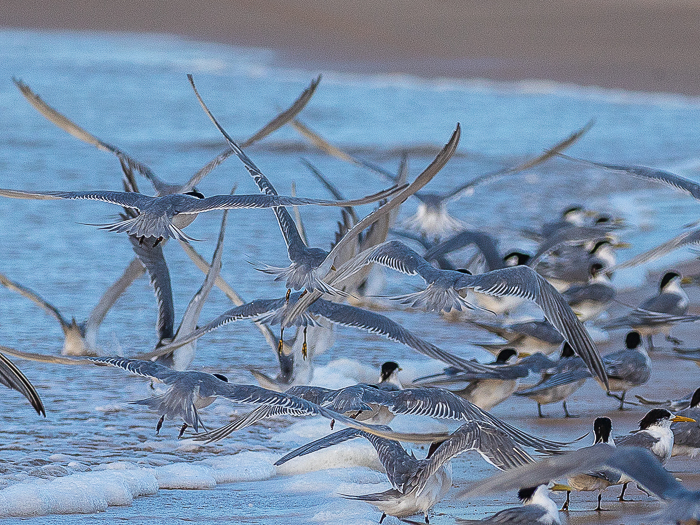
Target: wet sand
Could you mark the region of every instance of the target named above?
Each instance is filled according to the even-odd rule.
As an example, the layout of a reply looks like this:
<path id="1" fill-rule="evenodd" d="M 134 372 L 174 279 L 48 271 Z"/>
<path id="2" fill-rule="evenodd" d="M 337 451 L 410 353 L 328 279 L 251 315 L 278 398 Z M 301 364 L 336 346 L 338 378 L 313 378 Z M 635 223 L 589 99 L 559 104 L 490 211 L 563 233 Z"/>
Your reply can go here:
<path id="1" fill-rule="evenodd" d="M 631 90 L 672 92 L 700 96 L 700 56 L 696 47 L 700 39 L 700 3 L 686 0 L 598 0 L 580 3 L 573 0 L 493 0 L 486 2 L 475 0 L 391 0 L 377 3 L 369 0 L 233 1 L 214 0 L 158 2 L 154 0 L 114 0 L 110 2 L 83 2 L 64 0 L 49 2 L 10 0 L 4 2 L 2 24 L 9 27 L 83 30 L 173 33 L 193 39 L 275 49 L 283 62 L 311 69 L 368 72 L 392 72 L 418 75 L 503 80 L 542 79 Z"/>

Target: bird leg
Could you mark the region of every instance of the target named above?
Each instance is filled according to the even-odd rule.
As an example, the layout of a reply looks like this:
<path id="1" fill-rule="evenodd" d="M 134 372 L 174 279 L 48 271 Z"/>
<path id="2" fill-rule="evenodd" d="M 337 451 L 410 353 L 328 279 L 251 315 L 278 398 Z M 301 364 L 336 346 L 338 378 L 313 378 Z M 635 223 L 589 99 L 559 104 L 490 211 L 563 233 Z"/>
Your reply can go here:
<path id="1" fill-rule="evenodd" d="M 161 236 L 157 238 L 153 245 L 154 248 L 165 239 Z"/>
<path id="2" fill-rule="evenodd" d="M 178 435 L 178 439 L 180 439 L 183 435 L 185 431 L 188 426 L 188 424 L 187 423 L 183 423 L 183 424 Z"/>
<path id="3" fill-rule="evenodd" d="M 595 511 L 599 512 L 603 511 L 603 510 L 601 506 L 602 496 L 602 492 L 599 491 L 598 497 L 597 499 L 598 503 L 596 509 L 595 507 Z"/>
<path id="4" fill-rule="evenodd" d="M 156 426 L 156 433 L 158 436 L 160 429 L 161 429 L 164 422 L 165 415 L 163 414 L 160 418 Z"/>
<path id="5" fill-rule="evenodd" d="M 381 525 L 383 521 L 386 517 L 387 516 L 386 513 L 383 512 L 381 517 L 379 521 L 379 524 Z"/>
<path id="6" fill-rule="evenodd" d="M 576 415 L 573 415 L 569 413 L 566 405 L 566 401 L 563 402 L 563 407 L 565 415 L 565 418 L 577 418 L 580 416 Z"/>
<path id="7" fill-rule="evenodd" d="M 284 346 L 283 333 L 284 335 L 284 326 L 282 322 L 280 330 L 280 335 L 277 352 L 278 350 L 278 355 L 282 355 L 283 350 Z M 285 300 L 285 310 L 289 303 L 289 298 L 291 293 L 291 289 L 289 288 L 288 288 L 286 293 Z"/>
<path id="8" fill-rule="evenodd" d="M 538 411 L 538 416 L 539 418 L 543 418 L 547 417 L 542 413 L 541 407 L 541 404 L 539 403 L 537 403 Z"/>
<path id="9" fill-rule="evenodd" d="M 623 391 L 622 396 L 609 392 L 605 393 L 610 397 L 612 397 L 620 401 L 619 411 L 620 410 L 624 410 L 624 400 L 626 392 L 627 391 Z"/>
<path id="10" fill-rule="evenodd" d="M 429 522 L 429 518 L 427 514 L 424 515 L 425 523 L 427 524 L 431 523 Z"/>
<path id="11" fill-rule="evenodd" d="M 566 491 L 566 499 L 560 510 L 561 511 L 568 511 L 570 502 L 570 495 L 571 491 Z"/>
<path id="12" fill-rule="evenodd" d="M 308 349 L 307 344 L 307 326 L 304 326 L 303 333 L 302 355 L 304 361 L 307 357 L 307 353 Z"/>
<path id="13" fill-rule="evenodd" d="M 623 486 L 622 490 L 618 498 L 618 501 L 629 501 L 624 499 L 624 494 L 626 490 L 628 483 L 624 483 Z"/>

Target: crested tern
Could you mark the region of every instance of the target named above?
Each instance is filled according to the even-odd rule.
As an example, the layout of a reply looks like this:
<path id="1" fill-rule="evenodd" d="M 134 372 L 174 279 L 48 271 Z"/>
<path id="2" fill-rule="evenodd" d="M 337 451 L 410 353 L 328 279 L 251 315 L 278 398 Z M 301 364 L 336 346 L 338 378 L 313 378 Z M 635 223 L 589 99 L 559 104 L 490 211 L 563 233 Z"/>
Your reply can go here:
<path id="1" fill-rule="evenodd" d="M 681 286 L 685 281 L 677 271 L 667 271 L 661 278 L 657 295 L 650 297 L 631 312 L 624 316 L 612 319 L 603 326 L 604 329 L 613 329 L 623 327 L 630 327 L 646 337 L 650 352 L 654 349 L 652 338 L 654 334 L 662 333 L 666 334 L 666 339 L 676 345 L 681 344 L 680 340 L 670 337 L 671 325 L 685 321 L 691 322 L 697 320 L 697 316 L 686 316 L 689 304 L 688 296 Z"/>
<path id="2" fill-rule="evenodd" d="M 568 510 L 570 503 L 570 496 L 572 489 L 576 491 L 598 491 L 597 504 L 596 511 L 601 511 L 602 492 L 610 486 L 618 483 L 621 478 L 621 474 L 605 469 L 584 473 L 578 473 L 568 477 L 566 486 L 557 484 L 552 487 L 553 491 L 562 490 L 567 491 L 566 500 L 561 509 L 562 510 Z M 612 435 L 612 421 L 606 417 L 599 417 L 595 419 L 593 427 L 594 431 L 594 444 L 604 443 L 612 446 L 616 446 Z"/>
<path id="3" fill-rule="evenodd" d="M 603 361 L 605 365 L 609 381 L 608 395 L 614 397 L 620 401 L 619 410 L 623 410 L 626 392 L 631 388 L 645 384 L 651 376 L 651 359 L 642 344 L 639 332 L 633 331 L 627 334 L 625 341 L 626 348 L 603 356 Z M 619 395 L 613 394 L 613 392 L 623 392 Z"/>
<path id="4" fill-rule="evenodd" d="M 542 405 L 554 403 L 562 401 L 565 417 L 574 417 L 568 411 L 566 403 L 567 398 L 580 388 L 591 375 L 582 359 L 575 354 L 569 343 L 564 343 L 559 360 L 550 368 L 543 371 L 541 380 L 536 384 L 530 387 L 516 391 L 514 395 L 527 397 L 537 402 L 538 412 L 538 417 L 543 418 Z"/>
<path id="5" fill-rule="evenodd" d="M 700 388 L 694 391 L 690 400 L 688 407 L 677 412 L 677 415 L 687 417 L 696 421 L 696 424 L 680 423 L 672 422 L 671 429 L 674 435 L 674 442 L 672 456 L 676 456 L 680 455 L 685 456 L 696 457 L 700 451 L 700 420 Z"/>
<path id="6" fill-rule="evenodd" d="M 671 424 L 675 422 L 696 422 L 692 418 L 676 415 L 665 409 L 656 408 L 649 411 L 639 422 L 639 430 L 622 437 L 615 442 L 618 447 L 639 447 L 649 450 L 663 466 L 671 457 L 674 444 L 674 434 L 671 430 Z M 624 475 L 619 482 L 623 487 L 618 499 L 624 502 L 624 495 L 627 486 L 633 479 Z"/>

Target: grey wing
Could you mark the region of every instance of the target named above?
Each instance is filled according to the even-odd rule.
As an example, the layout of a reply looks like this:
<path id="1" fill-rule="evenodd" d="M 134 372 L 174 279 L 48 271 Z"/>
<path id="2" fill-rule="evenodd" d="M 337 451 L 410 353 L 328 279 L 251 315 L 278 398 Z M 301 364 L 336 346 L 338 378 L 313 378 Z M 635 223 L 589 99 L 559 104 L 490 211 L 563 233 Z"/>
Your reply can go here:
<path id="1" fill-rule="evenodd" d="M 18 79 L 13 78 L 14 83 L 29 102 L 36 109 L 46 118 L 51 122 L 68 133 L 82 141 L 92 145 L 100 150 L 112 153 L 122 162 L 130 168 L 136 170 L 150 180 L 156 190 L 160 193 L 168 185 L 159 180 L 149 167 L 136 160 L 118 148 L 99 139 L 82 128 L 50 106 L 31 90 L 28 85 Z"/>
<path id="2" fill-rule="evenodd" d="M 497 170 L 480 176 L 473 179 L 464 185 L 453 190 L 445 196 L 445 201 L 448 202 L 458 199 L 466 193 L 472 190 L 475 186 L 490 182 L 506 175 L 524 171 L 544 162 L 554 156 L 559 154 L 567 148 L 572 145 L 592 127 L 594 120 L 591 120 L 583 127 L 570 135 L 562 141 L 556 144 L 547 150 L 541 155 L 526 161 L 513 167 Z"/>
<path id="3" fill-rule="evenodd" d="M 201 311 L 208 295 L 215 283 L 220 271 L 223 250 L 223 246 L 228 210 L 223 213 L 221 224 L 220 231 L 210 268 L 201 287 L 195 294 L 189 303 L 182 319 L 176 335 L 176 339 L 181 336 L 189 335 L 195 329 L 200 316 Z"/>
<path id="4" fill-rule="evenodd" d="M 650 450 L 659 440 L 649 434 L 650 433 L 637 431 L 638 432 L 631 433 L 625 436 L 615 439 L 616 445 L 619 447 L 641 447 Z"/>
<path id="5" fill-rule="evenodd" d="M 427 251 L 423 256 L 427 261 L 436 260 L 453 251 L 463 248 L 472 244 L 476 245 L 483 255 L 487 266 L 491 270 L 502 268 L 504 265 L 503 260 L 498 251 L 497 240 L 490 235 L 479 231 L 469 230 L 461 232 L 433 247 Z"/>
<path id="6" fill-rule="evenodd" d="M 623 473 L 633 479 L 651 493 L 664 500 L 669 500 L 688 493 L 686 489 L 665 469 L 654 455 L 644 448 L 626 446 L 617 448 L 613 454 L 604 462 L 606 466 Z"/>
<path id="7" fill-rule="evenodd" d="M 322 151 L 341 160 L 367 168 L 378 173 L 394 184 L 398 182 L 398 177 L 394 174 L 378 165 L 356 157 L 330 144 L 317 133 L 312 130 L 298 119 L 296 119 L 291 122 L 292 127 L 315 146 Z"/>
<path id="8" fill-rule="evenodd" d="M 68 320 L 64 318 L 58 309 L 53 305 L 49 303 L 36 293 L 30 289 L 21 285 L 16 282 L 11 280 L 4 275 L 0 273 L 0 284 L 13 291 L 27 298 L 55 317 L 64 329 L 72 324 Z"/>
<path id="9" fill-rule="evenodd" d="M 308 308 L 309 313 L 323 317 L 334 323 L 346 326 L 358 328 L 377 334 L 410 347 L 422 354 L 467 371 L 488 374 L 494 371 L 491 367 L 457 357 L 418 337 L 387 317 L 367 310 L 347 305 L 329 302 L 323 299 L 319 299 Z"/>
<path id="10" fill-rule="evenodd" d="M 135 253 L 148 272 L 151 285 L 156 297 L 158 308 L 158 315 L 156 323 L 156 331 L 159 343 L 164 339 L 172 339 L 174 332 L 174 318 L 175 314 L 170 275 L 168 267 L 160 244 L 155 246 L 151 243 L 141 243 L 135 236 L 128 236 Z"/>
<path id="11" fill-rule="evenodd" d="M 577 304 L 589 300 L 593 300 L 601 302 L 610 302 L 615 298 L 616 294 L 615 287 L 601 283 L 594 283 L 580 286 L 572 286 L 564 292 L 562 294 L 569 304 Z"/>
<path id="12" fill-rule="evenodd" d="M 386 471 L 387 476 L 393 487 L 403 493 L 407 492 L 411 489 L 407 485 L 418 469 L 421 464 L 421 462 L 411 455 L 408 454 L 398 441 L 363 432 L 363 436 L 372 444 L 377 452 L 379 459 Z M 383 426 L 379 428 L 391 430 L 390 428 Z"/>
<path id="13" fill-rule="evenodd" d="M 648 262 L 655 260 L 669 253 L 678 248 L 692 244 L 696 244 L 700 242 L 700 228 L 694 230 L 686 231 L 670 240 L 652 249 L 642 253 L 630 259 L 612 267 L 610 271 L 629 268 Z"/>
<path id="14" fill-rule="evenodd" d="M 670 293 L 661 293 L 646 300 L 639 306 L 639 310 L 645 310 L 651 312 L 655 312 L 673 315 L 684 315 L 687 310 L 687 302 L 683 304 L 680 297 L 676 294 Z M 634 311 L 633 315 L 637 313 Z"/>
<path id="15" fill-rule="evenodd" d="M 649 379 L 651 372 L 647 359 L 640 352 L 631 352 L 623 350 L 603 357 L 608 377 L 617 378 L 636 383 L 644 383 Z"/>
<path id="16" fill-rule="evenodd" d="M 453 155 L 458 145 L 461 134 L 461 126 L 458 124 L 450 139 L 429 165 L 416 178 L 409 186 L 403 189 L 384 204 L 366 216 L 349 231 L 333 248 L 320 268 L 324 268 L 327 274 L 331 271 L 337 255 L 343 251 L 363 230 L 399 206 L 411 195 L 423 187 L 440 171 Z M 322 295 L 317 289 L 303 297 L 286 312 L 283 321 L 283 326 L 290 326 L 296 318 L 302 314 L 310 304 Z M 343 280 L 337 276 L 343 273 L 339 267 L 337 274 L 325 281 L 333 283 Z M 349 261 L 342 266 L 350 266 L 353 262 Z"/>
<path id="17" fill-rule="evenodd" d="M 674 445 L 685 445 L 693 447 L 700 447 L 700 419 L 700 409 L 696 408 L 688 408 L 679 412 L 678 415 L 694 419 L 696 423 L 685 422 L 673 423 L 671 426 L 674 436 Z"/>
<path id="18" fill-rule="evenodd" d="M 423 257 L 400 241 L 392 240 L 383 243 L 371 248 L 360 254 L 352 261 L 350 261 L 347 269 L 339 270 L 336 278 L 346 278 L 367 264 L 376 263 L 408 275 L 414 275 L 418 274 L 426 280 L 433 278 L 436 271 Z"/>
<path id="19" fill-rule="evenodd" d="M 311 98 L 321 78 L 319 74 L 302 93 L 291 106 L 277 115 L 264 126 L 241 144 L 243 148 L 250 146 L 277 130 L 296 116 L 306 105 Z M 215 168 L 235 152 L 229 148 L 211 161 L 194 175 L 179 191 L 183 193 L 190 191 L 205 177 Z"/>
<path id="20" fill-rule="evenodd" d="M 186 334 L 177 341 L 161 347 L 151 352 L 139 355 L 143 359 L 148 359 L 165 354 L 229 323 L 244 319 L 255 319 L 271 312 L 277 311 L 285 305 L 285 297 L 280 299 L 264 300 L 256 300 L 238 307 L 233 308 L 225 312 L 210 322 L 202 326 L 188 335 Z"/>
<path id="21" fill-rule="evenodd" d="M 360 430 L 352 428 L 346 428 L 328 435 L 304 445 L 290 452 L 275 462 L 276 467 L 281 465 L 292 459 L 312 453 L 358 437 L 362 437 L 364 432 Z"/>
<path id="22" fill-rule="evenodd" d="M 672 187 L 697 199 L 700 199 L 700 185 L 695 182 L 667 171 L 648 167 L 631 165 L 620 165 L 595 162 L 561 155 L 572 160 L 611 171 L 624 172 L 637 177 L 651 180 L 665 184 Z"/>
<path id="23" fill-rule="evenodd" d="M 430 459 L 426 467 L 419 472 L 413 481 L 419 493 L 432 475 L 443 465 L 454 457 L 470 450 L 476 450 L 487 461 L 500 470 L 504 470 L 535 462 L 523 449 L 518 446 L 508 434 L 489 423 L 470 421 L 461 426 L 446 440 L 440 445 Z"/>
<path id="24" fill-rule="evenodd" d="M 479 524 L 483 525 L 496 524 L 529 525 L 540 524 L 540 519 L 547 513 L 546 509 L 540 506 L 529 505 L 505 509 L 499 512 L 490 517 L 479 520 L 468 520 L 456 518 L 456 523 L 460 525 L 475 525 Z"/>
<path id="25" fill-rule="evenodd" d="M 119 205 L 128 208 L 140 210 L 144 207 L 153 202 L 154 198 L 137 193 L 131 192 L 101 191 L 100 190 L 67 192 L 63 191 L 41 191 L 27 192 L 19 190 L 0 189 L 0 196 L 11 198 L 43 200 L 63 199 L 78 200 L 95 200 Z"/>
<path id="26" fill-rule="evenodd" d="M 591 377 L 590 371 L 586 368 L 577 368 L 553 375 L 541 382 L 529 388 L 521 390 L 515 392 L 514 395 L 523 396 L 534 395 L 555 387 L 566 385 Z"/>
<path id="27" fill-rule="evenodd" d="M 563 246 L 574 246 L 589 242 L 597 242 L 608 239 L 610 234 L 602 228 L 580 226 L 569 226 L 557 230 L 554 234 L 550 236 L 538 247 L 538 251 L 534 254 L 528 264 L 532 267 L 536 267 L 540 260 Z"/>
<path id="28" fill-rule="evenodd" d="M 413 388 L 387 394 L 391 401 L 385 404 L 393 414 L 401 414 L 420 415 L 445 419 L 476 421 L 489 423 L 508 434 L 517 442 L 525 446 L 550 450 L 561 448 L 567 444 L 538 438 L 520 430 L 492 415 L 466 400 L 447 390 L 438 388 Z"/>
<path id="29" fill-rule="evenodd" d="M 262 420 L 278 415 L 291 413 L 280 407 L 263 405 L 256 408 L 243 416 L 228 424 L 210 431 L 196 435 L 194 439 L 198 441 L 204 441 L 207 443 L 212 443 L 220 440 L 226 437 L 232 433 L 252 425 Z"/>
<path id="30" fill-rule="evenodd" d="M 480 480 L 461 490 L 457 493 L 456 497 L 461 499 L 471 496 L 505 492 L 510 490 L 536 486 L 568 475 L 572 473 L 585 472 L 597 468 L 615 453 L 616 448 L 606 444 L 598 444 L 590 447 L 586 447 L 570 452 L 555 456 L 549 456 L 534 463 L 499 473 L 484 480 Z"/>
<path id="31" fill-rule="evenodd" d="M 97 341 L 97 334 L 100 325 L 108 312 L 122 294 L 131 284 L 135 280 L 145 273 L 145 268 L 138 257 L 133 259 L 124 271 L 121 277 L 104 292 L 97 304 L 93 309 L 85 325 L 85 339 L 89 347 L 95 348 Z"/>
<path id="32" fill-rule="evenodd" d="M 45 410 L 42 402 L 35 388 L 32 384 L 26 377 L 4 354 L 0 353 L 0 383 L 11 389 L 18 391 L 27 399 L 38 414 L 46 416 Z"/>
<path id="33" fill-rule="evenodd" d="M 551 284 L 529 267 L 523 266 L 516 266 L 473 276 L 466 275 L 460 279 L 465 288 L 490 295 L 502 296 L 507 295 L 521 297 L 535 302 L 543 311 L 546 318 L 559 332 L 583 360 L 594 375 L 600 379 L 603 384 L 608 385 L 605 368 L 599 353 L 589 334 L 561 295 Z"/>
<path id="34" fill-rule="evenodd" d="M 108 365 L 123 369 L 137 375 L 157 379 L 167 384 L 178 377 L 180 373 L 152 361 L 147 361 L 117 357 L 88 357 L 89 360 L 98 365 Z"/>

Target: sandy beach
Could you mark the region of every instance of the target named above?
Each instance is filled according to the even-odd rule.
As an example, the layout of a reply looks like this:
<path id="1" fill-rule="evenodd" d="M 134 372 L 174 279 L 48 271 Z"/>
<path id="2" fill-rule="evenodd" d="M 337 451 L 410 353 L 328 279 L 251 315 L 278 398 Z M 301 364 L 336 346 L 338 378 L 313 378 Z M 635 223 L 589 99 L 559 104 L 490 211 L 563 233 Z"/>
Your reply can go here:
<path id="1" fill-rule="evenodd" d="M 644 91 L 656 91 L 700 95 L 700 55 L 696 50 L 700 37 L 700 2 L 677 0 L 596 0 L 587 2 L 539 0 L 494 0 L 487 2 L 472 0 L 393 0 L 378 3 L 367 0 L 238 1 L 206 0 L 195 2 L 179 0 L 165 3 L 152 0 L 116 0 L 109 2 L 81 2 L 68 0 L 49 2 L 9 0 L 3 3 L 3 24 L 8 27 L 83 30 L 174 33 L 193 39 L 276 49 L 283 61 L 319 70 L 329 69 L 364 72 L 392 72 L 420 75 L 503 80 L 546 79 L 570 83 Z"/>

